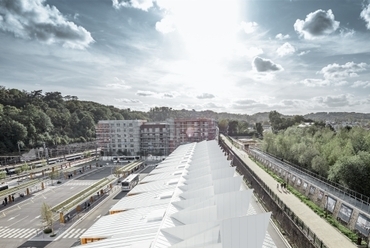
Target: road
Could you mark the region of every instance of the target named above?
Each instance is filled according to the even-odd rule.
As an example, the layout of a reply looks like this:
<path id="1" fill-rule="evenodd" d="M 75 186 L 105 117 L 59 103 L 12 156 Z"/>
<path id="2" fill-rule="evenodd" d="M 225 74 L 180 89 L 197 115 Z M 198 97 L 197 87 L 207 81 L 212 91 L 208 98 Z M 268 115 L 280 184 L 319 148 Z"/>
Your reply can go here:
<path id="1" fill-rule="evenodd" d="M 45 189 L 4 210 L 0 214 L 0 248 L 30 247 L 70 247 L 77 242 L 79 243 L 78 237 L 96 221 L 101 217 L 107 214 L 110 208 L 123 197 L 125 196 L 127 192 L 121 192 L 119 184 L 115 186 L 109 196 L 102 197 L 103 200 L 95 205 L 92 205 L 88 212 L 82 212 L 74 219 L 65 224 L 55 223 L 56 238 L 42 233 L 43 227 L 41 220 L 41 206 L 43 202 L 53 206 L 82 190 L 100 179 L 111 175 L 113 169 L 116 165 L 106 165 L 102 167 L 93 167 L 91 173 L 86 172 L 78 177 L 73 178 L 59 185 L 50 186 Z M 147 175 L 154 167 L 148 165 L 140 174 L 141 179 Z"/>
<path id="2" fill-rule="evenodd" d="M 45 190 L 39 191 L 24 198 L 17 198 L 13 205 L 8 204 L 7 208 L 1 208 L 0 217 L 0 239 L 2 248 L 8 247 L 11 248 L 17 247 L 38 233 L 42 233 L 43 227 L 41 215 L 41 207 L 43 203 L 45 203 L 52 207 L 80 191 L 86 188 L 98 180 L 111 174 L 111 168 L 102 168 L 94 168 L 90 171 L 87 171 L 78 178 L 73 178 L 61 184 L 48 185 Z"/>

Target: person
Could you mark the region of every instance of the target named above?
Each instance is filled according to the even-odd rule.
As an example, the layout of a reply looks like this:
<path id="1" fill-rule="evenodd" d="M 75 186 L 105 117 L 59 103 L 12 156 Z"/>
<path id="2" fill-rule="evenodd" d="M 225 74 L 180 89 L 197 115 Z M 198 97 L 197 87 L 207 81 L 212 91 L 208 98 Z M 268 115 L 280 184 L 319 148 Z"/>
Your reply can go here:
<path id="1" fill-rule="evenodd" d="M 277 189 L 279 189 L 279 184 L 277 184 Z"/>
<path id="2" fill-rule="evenodd" d="M 7 204 L 7 198 L 6 197 L 4 198 L 5 204 L 6 206 Z"/>
<path id="3" fill-rule="evenodd" d="M 14 195 L 12 195 L 12 200 L 14 203 Z"/>

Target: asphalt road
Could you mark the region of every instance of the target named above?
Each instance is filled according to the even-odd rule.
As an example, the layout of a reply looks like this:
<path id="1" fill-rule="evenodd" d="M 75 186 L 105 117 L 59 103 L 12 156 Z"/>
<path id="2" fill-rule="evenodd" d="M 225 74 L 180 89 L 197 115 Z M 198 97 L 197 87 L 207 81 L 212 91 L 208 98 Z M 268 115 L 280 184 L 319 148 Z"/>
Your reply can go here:
<path id="1" fill-rule="evenodd" d="M 111 174 L 111 168 L 100 167 L 95 169 L 94 167 L 90 170 L 88 170 L 84 173 L 76 176 L 62 184 L 48 185 L 45 190 L 39 191 L 26 197 L 17 199 L 14 203 L 10 204 L 6 207 L 1 208 L 0 217 L 0 248 L 11 248 L 18 247 L 37 234 L 42 232 L 44 226 L 42 222 L 41 213 L 41 207 L 43 203 L 45 203 L 52 207 L 80 191 L 86 188 L 98 180 Z"/>
<path id="2" fill-rule="evenodd" d="M 41 217 L 41 206 L 44 202 L 51 206 L 54 206 L 59 203 L 80 191 L 81 191 L 100 179 L 111 175 L 117 165 L 102 163 L 102 167 L 96 167 L 94 162 L 91 170 L 87 170 L 85 173 L 75 176 L 70 180 L 65 181 L 61 184 L 49 185 L 45 190 L 37 192 L 14 203 L 14 205 L 9 205 L 0 212 L 0 248 L 31 247 L 39 248 L 44 247 L 70 247 L 75 244 L 79 244 L 79 236 L 102 216 L 106 215 L 111 207 L 123 197 L 125 196 L 127 192 L 121 192 L 119 185 L 115 185 L 112 192 L 101 197 L 100 201 L 93 204 L 89 210 L 84 211 L 70 221 L 65 224 L 55 223 L 54 227 L 57 234 L 54 238 L 42 233 L 43 227 Z M 140 174 L 141 179 L 155 167 L 147 166 Z"/>

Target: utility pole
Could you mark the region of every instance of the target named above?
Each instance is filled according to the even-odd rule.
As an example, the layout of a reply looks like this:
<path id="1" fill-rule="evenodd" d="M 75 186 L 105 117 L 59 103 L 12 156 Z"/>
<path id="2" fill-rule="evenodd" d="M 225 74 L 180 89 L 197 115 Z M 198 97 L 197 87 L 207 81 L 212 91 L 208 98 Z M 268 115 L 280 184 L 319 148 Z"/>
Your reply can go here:
<path id="1" fill-rule="evenodd" d="M 17 142 L 19 154 L 19 162 L 23 162 L 21 160 L 21 154 L 20 145 L 20 141 Z"/>
<path id="2" fill-rule="evenodd" d="M 47 165 L 49 165 L 49 160 L 48 149 L 46 147 L 45 142 L 43 142 L 44 151 L 46 159 Z"/>

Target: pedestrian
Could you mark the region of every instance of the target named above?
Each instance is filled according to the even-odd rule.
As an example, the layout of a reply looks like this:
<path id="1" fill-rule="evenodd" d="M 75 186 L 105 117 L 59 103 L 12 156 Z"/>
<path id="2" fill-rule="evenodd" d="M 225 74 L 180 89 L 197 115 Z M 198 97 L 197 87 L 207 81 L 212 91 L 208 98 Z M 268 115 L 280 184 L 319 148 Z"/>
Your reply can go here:
<path id="1" fill-rule="evenodd" d="M 12 200 L 14 203 L 14 195 L 12 195 Z"/>
<path id="2" fill-rule="evenodd" d="M 7 198 L 6 197 L 4 198 L 5 204 L 6 206 L 7 204 Z"/>
<path id="3" fill-rule="evenodd" d="M 279 191 L 279 184 L 277 184 L 277 188 Z"/>

